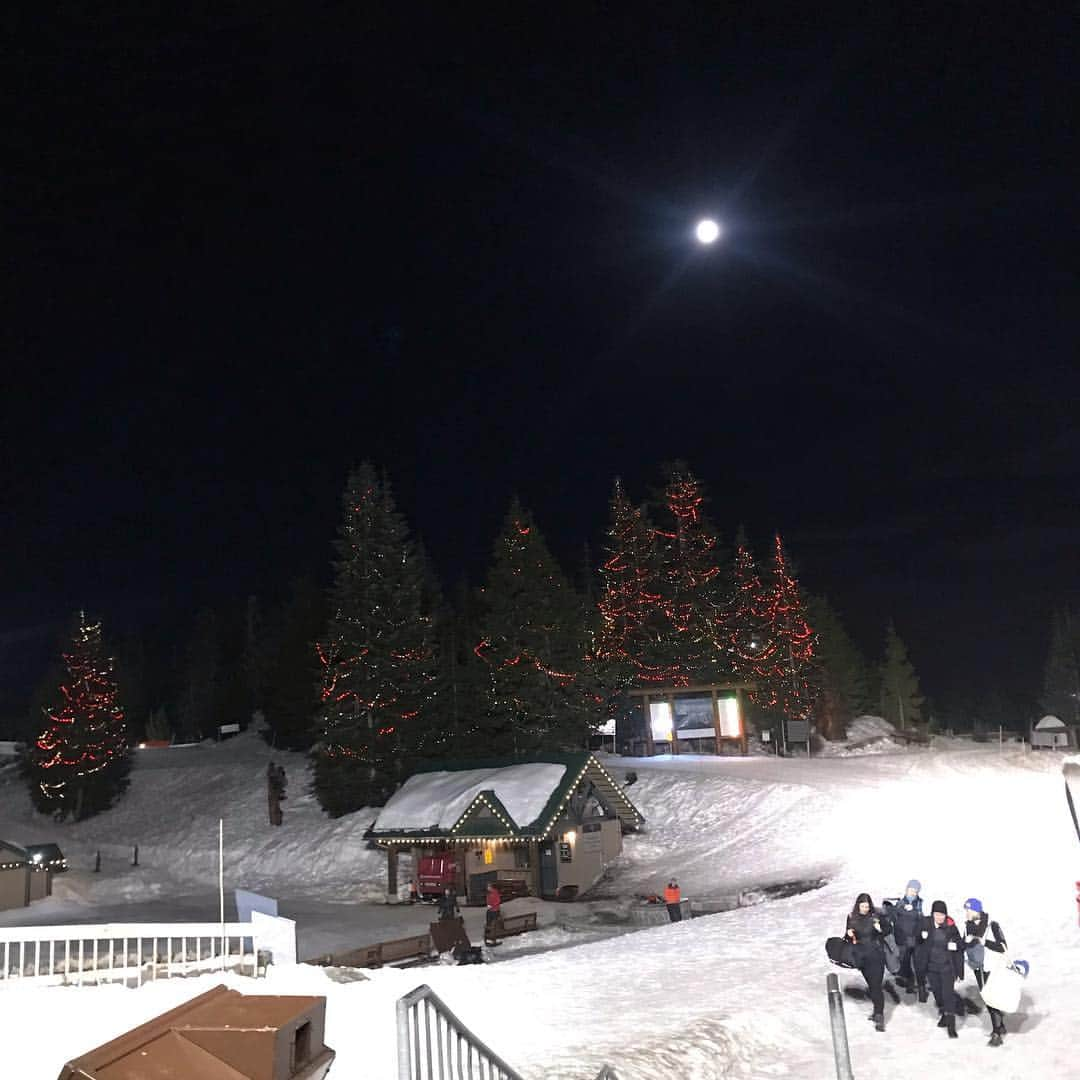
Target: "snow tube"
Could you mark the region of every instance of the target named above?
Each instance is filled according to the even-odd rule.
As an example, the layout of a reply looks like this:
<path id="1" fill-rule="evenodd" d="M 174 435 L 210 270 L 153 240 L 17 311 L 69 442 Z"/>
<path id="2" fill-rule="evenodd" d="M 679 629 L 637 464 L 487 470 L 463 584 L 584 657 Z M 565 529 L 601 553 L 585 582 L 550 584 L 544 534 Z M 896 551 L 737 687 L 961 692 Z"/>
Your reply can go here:
<path id="1" fill-rule="evenodd" d="M 853 945 L 842 937 L 829 937 L 826 942 L 826 952 L 831 962 L 839 966 L 853 969 L 856 965 L 851 962 Z"/>

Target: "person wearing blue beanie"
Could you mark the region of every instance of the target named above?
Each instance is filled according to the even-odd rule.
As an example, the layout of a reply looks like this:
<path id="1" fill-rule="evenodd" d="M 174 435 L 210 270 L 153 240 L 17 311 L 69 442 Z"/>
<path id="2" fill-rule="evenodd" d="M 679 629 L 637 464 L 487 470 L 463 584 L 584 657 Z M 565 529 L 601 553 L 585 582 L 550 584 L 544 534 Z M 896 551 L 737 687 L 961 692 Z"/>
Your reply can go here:
<path id="1" fill-rule="evenodd" d="M 921 882 L 917 879 L 910 879 L 907 884 L 903 896 L 886 902 L 886 909 L 893 922 L 894 938 L 899 954 L 899 969 L 897 973 L 897 983 L 909 994 L 915 994 L 918 988 L 920 1002 L 928 1000 L 925 981 L 916 977 L 913 962 L 914 951 L 919 939 L 919 932 L 923 915 L 923 902 L 921 896 Z"/>
<path id="2" fill-rule="evenodd" d="M 972 969 L 979 991 L 983 988 L 990 976 L 985 967 L 985 949 L 1002 954 L 1007 944 L 998 922 L 990 920 L 980 899 L 971 896 L 964 903 L 965 923 L 965 955 L 968 966 Z M 1006 1031 L 1004 1024 L 1004 1013 L 988 1005 L 987 1009 L 992 1025 L 992 1032 L 988 1046 L 1000 1046 Z"/>

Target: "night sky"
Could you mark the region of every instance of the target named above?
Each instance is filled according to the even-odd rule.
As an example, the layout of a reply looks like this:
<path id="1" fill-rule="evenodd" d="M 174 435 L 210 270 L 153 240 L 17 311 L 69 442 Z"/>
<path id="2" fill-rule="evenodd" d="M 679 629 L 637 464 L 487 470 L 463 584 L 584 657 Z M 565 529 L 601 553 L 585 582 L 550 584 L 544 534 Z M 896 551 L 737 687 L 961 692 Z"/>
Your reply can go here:
<path id="1" fill-rule="evenodd" d="M 571 8 L 457 9 L 453 18 L 411 6 L 408 20 L 358 14 L 365 5 L 245 5 L 235 14 L 164 22 L 146 15 L 4 14 L 4 265 L 0 677 L 11 686 L 34 676 L 18 646 L 82 606 L 120 628 L 254 593 L 274 600 L 302 570 L 326 577 L 346 471 L 364 457 L 385 468 L 445 582 L 481 579 L 511 494 L 518 493 L 569 572 L 601 541 L 613 476 L 643 499 L 666 459 L 685 458 L 711 493 L 710 513 L 728 541 L 742 522 L 763 558 L 773 530 L 781 530 L 806 589 L 828 594 L 866 650 L 876 654 L 892 616 L 932 696 L 991 686 L 1027 696 L 1038 691 L 1052 605 L 1077 596 L 1080 292 L 1078 288 L 1074 18 L 1069 5 L 1012 10 L 905 5 L 832 26 L 807 9 L 653 7 L 634 17 L 571 16 Z M 726 225 L 725 241 L 707 250 L 692 242 L 694 220 L 709 212 Z"/>

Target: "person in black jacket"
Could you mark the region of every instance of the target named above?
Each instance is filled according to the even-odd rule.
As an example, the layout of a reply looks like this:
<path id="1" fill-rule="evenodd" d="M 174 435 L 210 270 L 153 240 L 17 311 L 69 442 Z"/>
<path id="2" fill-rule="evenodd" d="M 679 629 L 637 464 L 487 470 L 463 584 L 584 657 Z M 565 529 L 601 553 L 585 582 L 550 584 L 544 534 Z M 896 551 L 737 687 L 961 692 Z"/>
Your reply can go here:
<path id="1" fill-rule="evenodd" d="M 1003 953 L 1008 945 L 998 923 L 990 920 L 979 898 L 970 898 L 964 902 L 966 959 L 973 972 L 977 986 L 981 990 L 989 978 L 989 974 L 984 967 L 984 951 L 988 949 L 994 952 Z M 989 1046 L 1000 1046 L 1005 1033 L 1004 1014 L 999 1010 L 987 1005 L 987 1009 L 992 1025 L 992 1032 Z M 987 936 L 989 930 L 991 937 Z"/>
<path id="2" fill-rule="evenodd" d="M 943 900 L 934 900 L 931 909 L 931 915 L 923 920 L 915 955 L 915 970 L 918 977 L 928 981 L 940 1013 L 938 1026 L 946 1028 L 950 1038 L 957 1038 L 955 1023 L 956 1003 L 955 982 L 964 978 L 964 940 L 954 922 L 948 915 L 947 906 Z"/>
<path id="3" fill-rule="evenodd" d="M 892 921 L 895 942 L 898 950 L 900 967 L 897 976 L 897 981 L 908 994 L 914 994 L 918 988 L 921 1002 L 927 999 L 925 983 L 916 978 L 913 965 L 914 951 L 919 939 L 919 933 L 924 915 L 920 881 L 911 878 L 908 882 L 903 896 L 884 903 L 885 911 Z"/>
<path id="4" fill-rule="evenodd" d="M 437 908 L 439 920 L 449 920 L 455 918 L 459 913 L 459 909 L 455 895 L 450 887 L 446 887 L 443 894 L 439 899 L 437 903 Z"/>
<path id="5" fill-rule="evenodd" d="M 884 914 L 875 910 L 872 899 L 868 893 L 860 893 L 846 922 L 846 937 L 852 946 L 851 961 L 861 972 L 866 982 L 873 1009 L 872 1019 L 878 1031 L 884 1031 L 884 1002 L 883 989 L 884 967 L 884 948 L 882 939 L 891 929 Z"/>

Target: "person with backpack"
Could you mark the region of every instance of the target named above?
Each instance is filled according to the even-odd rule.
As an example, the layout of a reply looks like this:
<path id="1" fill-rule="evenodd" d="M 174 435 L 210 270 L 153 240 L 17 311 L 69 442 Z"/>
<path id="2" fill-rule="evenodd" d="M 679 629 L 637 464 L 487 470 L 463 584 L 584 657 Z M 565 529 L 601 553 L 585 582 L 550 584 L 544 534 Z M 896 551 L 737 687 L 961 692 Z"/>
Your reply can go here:
<path id="1" fill-rule="evenodd" d="M 866 982 L 873 1009 L 872 1018 L 877 1031 L 884 1031 L 884 1004 L 883 985 L 885 966 L 884 951 L 884 938 L 892 929 L 886 914 L 876 910 L 869 893 L 860 893 L 847 919 L 845 936 L 852 947 L 847 954 L 848 961 L 861 972 Z"/>
<path id="2" fill-rule="evenodd" d="M 926 983 L 918 980 L 915 974 L 913 960 L 923 917 L 923 902 L 921 896 L 921 882 L 912 878 L 907 884 L 903 896 L 883 902 L 885 910 L 892 922 L 895 942 L 899 957 L 897 981 L 907 994 L 915 994 L 918 989 L 919 1001 L 927 1001 Z"/>
<path id="3" fill-rule="evenodd" d="M 981 992 L 990 976 L 985 954 L 987 950 L 1000 954 L 1005 954 L 1007 943 L 998 923 L 989 919 L 980 900 L 974 897 L 966 900 L 964 906 L 965 920 L 965 954 L 968 965 L 972 969 L 977 986 Z M 992 1032 L 988 1046 L 1000 1046 L 1005 1032 L 1004 1013 L 987 1003 L 987 1009 L 992 1025 Z M 988 930 L 992 938 L 987 936 Z"/>
<path id="4" fill-rule="evenodd" d="M 950 1038 L 957 1038 L 955 1022 L 957 1001 L 955 982 L 964 978 L 964 940 L 954 921 L 948 914 L 946 902 L 936 899 L 931 906 L 931 915 L 922 920 L 915 956 L 915 971 L 917 977 L 928 982 L 939 1012 L 938 1027 L 946 1028 Z"/>

